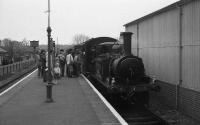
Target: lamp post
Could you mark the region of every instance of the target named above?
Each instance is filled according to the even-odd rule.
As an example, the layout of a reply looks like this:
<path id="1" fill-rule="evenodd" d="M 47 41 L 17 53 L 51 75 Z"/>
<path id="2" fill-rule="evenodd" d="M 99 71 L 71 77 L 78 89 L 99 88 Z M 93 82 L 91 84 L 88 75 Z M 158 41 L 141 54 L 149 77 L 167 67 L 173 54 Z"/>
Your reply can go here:
<path id="1" fill-rule="evenodd" d="M 48 44 L 48 68 L 47 75 L 48 73 L 47 78 L 48 83 L 46 85 L 47 92 L 46 90 L 47 97 L 46 102 L 48 103 L 53 102 L 52 95 L 52 89 L 53 83 L 52 85 L 52 80 L 51 69 L 52 71 L 51 66 L 51 51 L 52 53 L 51 48 L 51 32 L 52 30 L 50 26 L 50 0 L 48 0 L 48 25 L 47 30 Z"/>
<path id="2" fill-rule="evenodd" d="M 56 57 L 55 53 L 56 55 L 55 50 L 55 41 L 52 41 L 53 47 L 53 67 L 55 67 L 55 55 Z"/>

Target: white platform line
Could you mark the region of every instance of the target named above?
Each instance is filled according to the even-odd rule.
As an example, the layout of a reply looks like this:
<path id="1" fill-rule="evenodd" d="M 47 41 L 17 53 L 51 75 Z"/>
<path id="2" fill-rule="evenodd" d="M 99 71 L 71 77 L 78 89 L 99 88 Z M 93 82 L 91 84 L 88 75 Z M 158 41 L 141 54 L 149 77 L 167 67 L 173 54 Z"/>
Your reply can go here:
<path id="1" fill-rule="evenodd" d="M 90 86 L 100 98 L 103 102 L 113 114 L 118 120 L 122 125 L 128 125 L 128 124 L 121 116 L 111 105 L 102 95 L 92 84 L 85 76 L 81 74 L 82 77 L 87 81 Z"/>
<path id="2" fill-rule="evenodd" d="M 12 85 L 12 86 L 5 90 L 1 93 L 0 94 L 1 97 L 3 95 L 9 91 L 21 82 L 27 78 L 35 72 L 37 71 L 37 69 L 35 70 L 31 73 L 27 75 L 23 78 L 21 79 L 16 83 Z"/>

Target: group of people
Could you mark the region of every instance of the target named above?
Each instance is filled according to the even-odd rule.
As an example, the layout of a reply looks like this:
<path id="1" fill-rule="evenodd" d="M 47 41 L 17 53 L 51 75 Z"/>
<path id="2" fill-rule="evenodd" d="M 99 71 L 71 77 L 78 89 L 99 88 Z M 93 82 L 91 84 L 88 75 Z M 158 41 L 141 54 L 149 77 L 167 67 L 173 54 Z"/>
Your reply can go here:
<path id="1" fill-rule="evenodd" d="M 71 49 L 69 50 L 65 53 L 64 54 L 64 50 L 60 50 L 60 52 L 57 56 L 56 59 L 56 63 L 59 63 L 61 72 L 61 77 L 64 77 L 65 76 L 65 72 L 67 77 L 72 77 L 79 76 L 79 75 L 81 72 L 82 56 L 81 52 L 77 50 L 73 50 Z"/>
<path id="2" fill-rule="evenodd" d="M 70 49 L 65 52 L 64 51 L 62 48 L 55 56 L 54 64 L 53 69 L 53 76 L 55 80 L 56 85 L 57 84 L 57 80 L 60 78 L 65 76 L 70 77 L 75 77 L 79 76 L 82 71 L 82 55 L 81 51 L 77 50 Z M 35 56 L 37 56 L 38 70 L 38 77 L 44 77 L 45 73 L 45 69 L 47 68 L 48 53 L 43 50 L 42 49 L 40 53 Z"/>

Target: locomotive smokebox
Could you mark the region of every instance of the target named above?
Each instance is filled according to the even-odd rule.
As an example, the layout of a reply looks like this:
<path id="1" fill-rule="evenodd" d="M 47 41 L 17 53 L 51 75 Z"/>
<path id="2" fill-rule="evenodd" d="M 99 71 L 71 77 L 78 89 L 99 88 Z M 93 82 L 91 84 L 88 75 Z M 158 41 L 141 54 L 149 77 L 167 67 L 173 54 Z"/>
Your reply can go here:
<path id="1" fill-rule="evenodd" d="M 128 55 L 126 56 L 131 55 L 131 37 L 133 33 L 131 32 L 121 32 L 120 34 L 120 38 L 122 41 L 124 45 L 124 49 L 125 55 Z"/>

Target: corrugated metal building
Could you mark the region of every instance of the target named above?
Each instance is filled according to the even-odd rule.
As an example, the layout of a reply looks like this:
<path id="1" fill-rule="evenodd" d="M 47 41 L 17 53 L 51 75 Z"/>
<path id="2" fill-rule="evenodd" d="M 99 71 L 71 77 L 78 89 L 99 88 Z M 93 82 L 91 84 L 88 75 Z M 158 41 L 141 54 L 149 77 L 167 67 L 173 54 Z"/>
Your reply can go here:
<path id="1" fill-rule="evenodd" d="M 153 93 L 160 101 L 164 102 L 168 105 L 190 115 L 196 119 L 200 119 L 200 0 L 182 0 L 175 3 L 155 12 L 136 20 L 131 22 L 124 25 L 126 30 L 134 33 L 132 37 L 132 53 L 139 56 L 143 58 L 143 59 L 147 74 L 154 76 L 161 81 L 158 82 L 162 88 L 161 92 L 159 94 Z"/>

